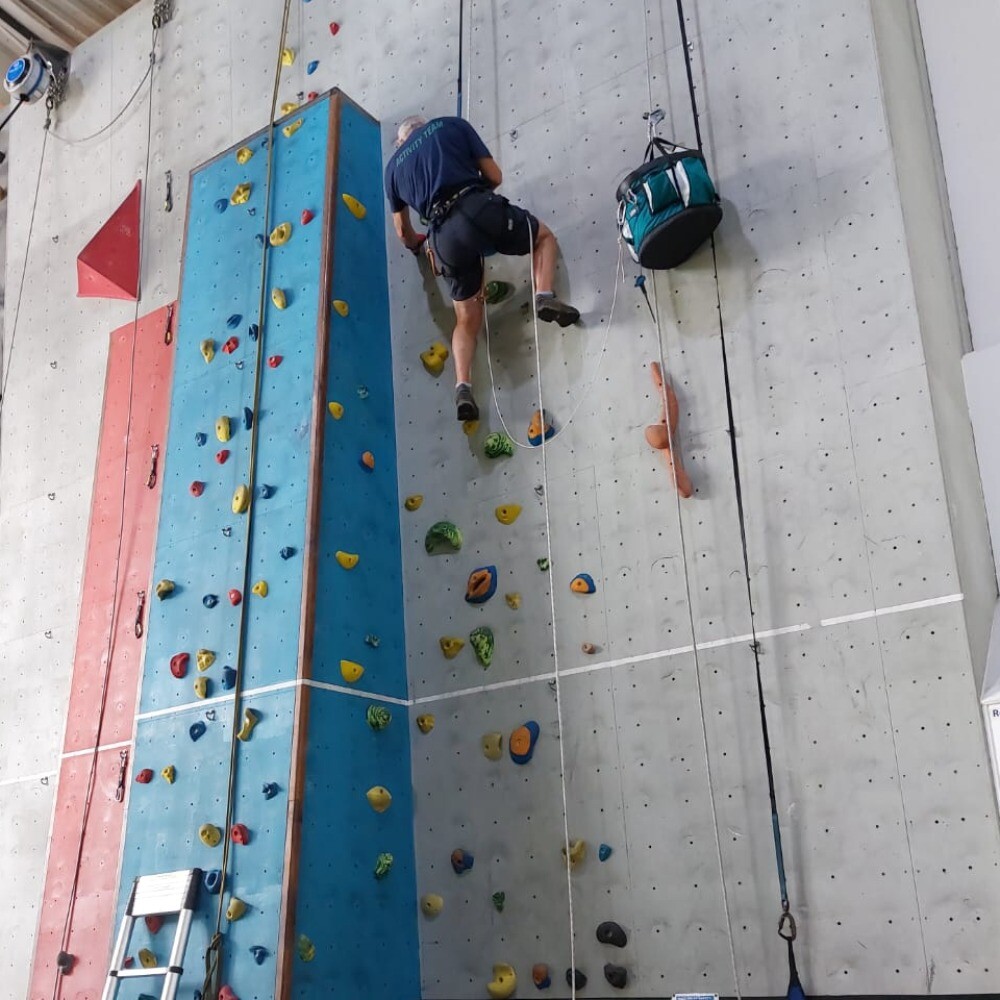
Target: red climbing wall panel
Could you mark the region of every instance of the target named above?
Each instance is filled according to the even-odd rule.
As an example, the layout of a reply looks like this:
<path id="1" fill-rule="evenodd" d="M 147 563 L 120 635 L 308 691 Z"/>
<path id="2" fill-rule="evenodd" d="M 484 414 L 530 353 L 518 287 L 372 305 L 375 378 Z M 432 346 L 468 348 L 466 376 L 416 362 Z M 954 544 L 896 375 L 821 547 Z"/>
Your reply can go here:
<path id="1" fill-rule="evenodd" d="M 113 606 L 115 565 L 120 557 L 119 608 L 113 634 L 105 714 L 100 734 L 96 778 L 88 823 L 68 949 L 78 961 L 57 995 L 68 1000 L 101 995 L 113 928 L 120 851 L 124 825 L 124 803 L 116 802 L 120 751 L 132 740 L 142 646 L 134 634 L 138 591 L 149 591 L 160 496 L 159 482 L 148 488 L 153 445 L 159 446 L 158 475 L 162 473 L 174 351 L 165 341 L 169 306 L 141 318 L 134 332 L 131 322 L 112 333 L 88 540 L 72 687 L 30 991 L 30 1000 L 50 1000 L 75 868 L 93 748 L 96 744 Z M 123 487 L 126 513 L 119 550 Z M 126 457 L 126 431 L 128 426 L 131 384 L 131 424 Z M 127 796 L 131 779 L 131 765 L 124 785 Z"/>

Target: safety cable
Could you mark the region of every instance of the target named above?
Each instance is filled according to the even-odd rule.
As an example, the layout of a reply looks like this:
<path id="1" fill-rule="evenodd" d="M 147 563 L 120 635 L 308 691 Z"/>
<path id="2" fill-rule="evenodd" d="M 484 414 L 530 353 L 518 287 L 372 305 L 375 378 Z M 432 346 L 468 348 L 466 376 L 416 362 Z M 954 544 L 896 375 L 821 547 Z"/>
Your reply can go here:
<path id="1" fill-rule="evenodd" d="M 132 426 L 136 353 L 139 314 L 142 300 L 142 290 L 140 285 L 133 316 L 130 353 L 128 401 L 122 463 L 122 482 L 117 550 L 115 555 L 111 611 L 105 655 L 96 729 L 91 756 L 72 880 L 69 892 L 53 986 L 53 1000 L 58 1000 L 64 976 L 71 966 L 60 961 L 68 952 L 82 865 L 84 847 L 96 783 L 100 747 L 110 686 L 110 675 L 116 647 L 115 642 L 120 606 L 119 592 L 127 502 L 129 448 Z M 154 25 L 151 37 L 149 106 L 146 127 L 146 150 L 142 184 L 139 248 L 139 274 L 141 279 L 147 221 L 146 204 L 152 132 L 153 71 L 159 27 Z M 140 622 L 137 616 L 133 631 Z"/>
<path id="2" fill-rule="evenodd" d="M 259 409 L 266 331 L 265 327 L 266 295 L 269 249 L 267 237 L 270 222 L 275 148 L 275 124 L 282 69 L 282 53 L 285 48 L 292 0 L 284 0 L 283 14 L 276 59 L 274 83 L 267 132 L 267 158 L 263 221 L 264 240 L 261 254 L 256 361 L 248 471 L 248 487 L 251 499 L 246 524 L 243 559 L 242 601 L 236 659 L 236 677 L 234 689 L 225 821 L 215 930 L 205 954 L 205 975 L 202 992 L 205 998 L 215 998 L 219 994 L 223 957 L 222 921 L 225 910 L 225 894 L 231 843 L 229 832 L 232 825 L 235 803 L 235 786 L 239 745 L 238 734 L 243 684 L 248 621 L 247 607 L 251 572 L 250 558 L 256 500 L 255 481 L 259 434 Z"/>

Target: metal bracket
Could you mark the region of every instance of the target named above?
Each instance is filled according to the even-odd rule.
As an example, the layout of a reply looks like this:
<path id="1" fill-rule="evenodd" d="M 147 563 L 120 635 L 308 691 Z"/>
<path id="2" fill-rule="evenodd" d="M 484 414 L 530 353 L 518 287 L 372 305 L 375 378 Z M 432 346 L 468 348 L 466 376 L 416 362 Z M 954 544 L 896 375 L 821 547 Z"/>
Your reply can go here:
<path id="1" fill-rule="evenodd" d="M 155 486 L 157 481 L 157 470 L 159 451 L 159 445 L 154 443 L 151 447 L 151 462 L 150 471 L 147 480 L 147 487 L 152 490 Z"/>
<path id="2" fill-rule="evenodd" d="M 125 778 L 128 766 L 129 752 L 127 748 L 121 750 L 119 756 L 119 768 L 118 781 L 115 794 L 116 801 L 123 802 L 125 794 Z"/>
<path id="3" fill-rule="evenodd" d="M 664 121 L 666 116 L 664 111 L 660 108 L 656 108 L 643 114 L 643 118 L 647 123 L 647 138 L 651 141 L 657 133 L 659 125 Z"/>

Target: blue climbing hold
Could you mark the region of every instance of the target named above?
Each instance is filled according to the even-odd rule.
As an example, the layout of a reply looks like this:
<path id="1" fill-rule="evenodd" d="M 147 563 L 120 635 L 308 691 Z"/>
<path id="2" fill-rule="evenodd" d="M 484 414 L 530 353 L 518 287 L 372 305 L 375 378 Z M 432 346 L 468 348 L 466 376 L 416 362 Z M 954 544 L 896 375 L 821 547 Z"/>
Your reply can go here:
<path id="1" fill-rule="evenodd" d="M 244 407 L 243 416 L 243 420 L 245 429 L 248 430 L 252 429 L 253 423 L 253 411 L 248 407 Z"/>
<path id="2" fill-rule="evenodd" d="M 229 666 L 224 666 L 223 670 L 222 687 L 227 690 L 231 690 L 235 687 L 236 679 L 236 670 Z"/>
<path id="3" fill-rule="evenodd" d="M 592 594 L 596 592 L 596 585 L 591 575 L 587 573 L 578 573 L 572 580 L 570 584 L 570 588 L 574 593 L 587 594 Z"/>
<path id="4" fill-rule="evenodd" d="M 261 499 L 270 499 L 276 491 L 276 487 L 268 484 L 261 484 L 258 488 L 258 494 Z"/>
<path id="5" fill-rule="evenodd" d="M 203 878 L 203 886 L 208 893 L 213 895 L 218 894 L 221 886 L 221 872 L 218 868 L 204 871 Z"/>
<path id="6" fill-rule="evenodd" d="M 261 965 L 264 963 L 268 953 L 265 947 L 259 945 L 255 945 L 248 948 L 256 964 Z"/>
<path id="7" fill-rule="evenodd" d="M 227 320 L 227 327 L 232 330 L 237 328 L 242 321 L 242 314 L 231 314 Z"/>
<path id="8" fill-rule="evenodd" d="M 273 798 L 278 794 L 279 788 L 277 784 L 273 782 L 268 782 L 263 784 L 262 791 L 265 799 L 269 800 Z"/>
<path id="9" fill-rule="evenodd" d="M 199 446 L 204 446 L 207 441 L 207 435 L 202 432 L 197 432 L 195 436 L 196 444 Z"/>
<path id="10" fill-rule="evenodd" d="M 296 553 L 296 549 L 294 547 L 286 546 L 281 548 L 279 553 L 282 560 L 287 560 L 293 557 Z"/>
<path id="11" fill-rule="evenodd" d="M 603 862 L 607 861 L 613 853 L 613 849 L 607 844 L 603 843 L 599 845 L 598 854 L 599 860 Z"/>
<path id="12" fill-rule="evenodd" d="M 191 740 L 195 742 L 203 736 L 207 728 L 204 722 L 198 720 L 190 726 L 189 733 Z"/>
<path id="13" fill-rule="evenodd" d="M 226 198 L 222 198 L 217 200 L 214 204 L 215 210 L 220 214 L 224 213 L 228 207 L 230 201 Z"/>
<path id="14" fill-rule="evenodd" d="M 474 857 L 471 853 L 460 848 L 453 850 L 451 857 L 451 864 L 453 869 L 456 874 L 460 875 L 472 869 L 474 865 Z"/>
<path id="15" fill-rule="evenodd" d="M 258 340 L 259 328 L 257 324 L 251 324 L 248 329 L 248 337 L 253 341 Z"/>
<path id="16" fill-rule="evenodd" d="M 318 60 L 313 60 L 308 63 L 307 68 L 307 75 L 312 75 L 316 70 L 318 68 L 319 62 Z"/>
<path id="17" fill-rule="evenodd" d="M 210 609 L 215 607 L 218 604 L 219 600 L 218 596 L 213 594 L 207 594 L 203 597 L 202 602 L 205 607 Z"/>
<path id="18" fill-rule="evenodd" d="M 257 233 L 255 236 L 255 241 L 260 248 L 264 247 L 266 243 L 265 235 L 261 233 Z"/>

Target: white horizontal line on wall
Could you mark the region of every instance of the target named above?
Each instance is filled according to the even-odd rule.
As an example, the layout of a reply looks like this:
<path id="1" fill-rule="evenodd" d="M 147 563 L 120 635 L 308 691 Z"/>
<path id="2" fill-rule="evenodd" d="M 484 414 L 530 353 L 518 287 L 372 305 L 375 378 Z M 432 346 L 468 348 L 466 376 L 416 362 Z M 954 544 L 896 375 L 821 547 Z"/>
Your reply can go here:
<path id="1" fill-rule="evenodd" d="M 962 592 L 941 597 L 865 611 L 853 614 L 835 617 L 821 620 L 820 625 L 824 627 L 905 612 L 954 603 L 961 602 L 964 598 Z"/>
<path id="2" fill-rule="evenodd" d="M 132 746 L 132 740 L 127 740 L 109 744 L 100 745 L 97 752 L 103 752 L 108 750 L 119 749 Z M 65 760 L 71 758 L 83 756 L 94 753 L 94 748 L 91 747 L 83 749 L 61 753 L 61 759 Z"/>
<path id="3" fill-rule="evenodd" d="M 23 783 L 41 781 L 56 777 L 56 772 L 44 772 L 4 779 L 0 779 L 0 787 L 10 786 Z"/>

